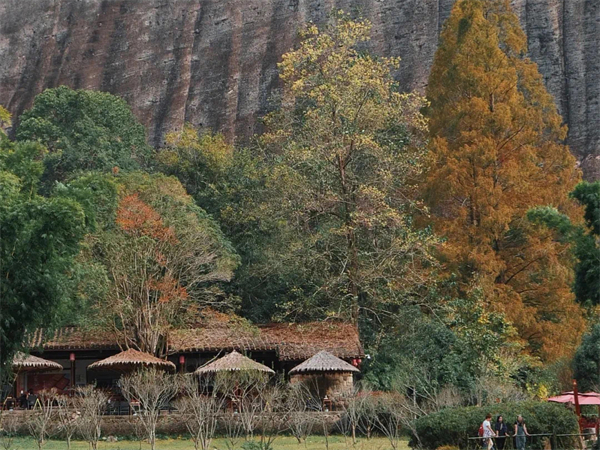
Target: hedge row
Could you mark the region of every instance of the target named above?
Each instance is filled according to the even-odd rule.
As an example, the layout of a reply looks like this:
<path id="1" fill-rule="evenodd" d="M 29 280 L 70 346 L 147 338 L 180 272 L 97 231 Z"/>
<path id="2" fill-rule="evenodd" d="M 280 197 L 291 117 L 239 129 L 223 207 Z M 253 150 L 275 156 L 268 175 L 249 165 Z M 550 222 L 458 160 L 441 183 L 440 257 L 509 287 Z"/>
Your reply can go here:
<path id="1" fill-rule="evenodd" d="M 448 408 L 416 420 L 415 428 L 424 449 L 433 450 L 443 446 L 455 446 L 461 448 L 467 448 L 467 437 L 476 437 L 480 426 L 487 413 L 491 413 L 495 422 L 497 415 L 502 415 L 509 428 L 509 432 L 513 434 L 513 426 L 518 414 L 523 416 L 530 434 L 547 433 L 565 434 L 578 433 L 578 422 L 575 414 L 562 405 L 544 402 L 523 402 L 519 403 L 506 403 L 482 407 L 466 407 Z M 416 442 L 413 438 L 410 446 L 417 447 Z"/>

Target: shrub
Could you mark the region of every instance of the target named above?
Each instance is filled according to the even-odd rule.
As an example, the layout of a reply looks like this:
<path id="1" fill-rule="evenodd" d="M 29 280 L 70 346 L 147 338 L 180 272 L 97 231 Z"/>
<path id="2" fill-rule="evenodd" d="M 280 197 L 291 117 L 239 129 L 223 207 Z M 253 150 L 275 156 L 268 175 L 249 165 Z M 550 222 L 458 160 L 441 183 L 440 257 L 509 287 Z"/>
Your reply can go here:
<path id="1" fill-rule="evenodd" d="M 481 407 L 464 407 L 448 408 L 420 418 L 415 421 L 415 430 L 420 440 L 422 447 L 426 449 L 434 449 L 445 446 L 456 446 L 460 448 L 466 448 L 468 443 L 467 438 L 477 436 L 479 427 L 488 412 L 492 414 L 494 418 L 502 414 L 512 434 L 512 426 L 518 415 L 523 415 L 526 422 L 529 433 L 533 434 L 542 433 L 555 433 L 560 434 L 577 433 L 579 429 L 577 419 L 574 413 L 561 405 L 543 402 L 523 402 L 521 403 L 507 403 Z M 412 440 L 411 446 L 416 446 L 416 441 Z"/>

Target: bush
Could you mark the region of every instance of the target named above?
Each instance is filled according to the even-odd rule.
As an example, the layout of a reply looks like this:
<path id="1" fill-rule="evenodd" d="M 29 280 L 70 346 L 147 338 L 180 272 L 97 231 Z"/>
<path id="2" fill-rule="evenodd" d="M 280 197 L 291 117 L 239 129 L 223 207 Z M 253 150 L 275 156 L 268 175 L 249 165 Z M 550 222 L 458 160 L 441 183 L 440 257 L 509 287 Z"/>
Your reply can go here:
<path id="1" fill-rule="evenodd" d="M 555 433 L 559 434 L 578 433 L 578 424 L 576 415 L 562 405 L 543 402 L 524 402 L 520 403 L 507 403 L 481 407 L 466 407 L 448 408 L 420 418 L 415 421 L 415 429 L 424 449 L 434 449 L 445 446 L 456 446 L 460 448 L 466 448 L 468 443 L 468 437 L 476 437 L 480 426 L 487 413 L 491 413 L 494 421 L 498 415 L 502 415 L 509 428 L 509 432 L 512 433 L 512 427 L 518 415 L 522 415 L 526 422 L 529 433 L 533 434 L 542 433 Z M 417 443 L 413 440 L 410 445 L 415 447 Z"/>

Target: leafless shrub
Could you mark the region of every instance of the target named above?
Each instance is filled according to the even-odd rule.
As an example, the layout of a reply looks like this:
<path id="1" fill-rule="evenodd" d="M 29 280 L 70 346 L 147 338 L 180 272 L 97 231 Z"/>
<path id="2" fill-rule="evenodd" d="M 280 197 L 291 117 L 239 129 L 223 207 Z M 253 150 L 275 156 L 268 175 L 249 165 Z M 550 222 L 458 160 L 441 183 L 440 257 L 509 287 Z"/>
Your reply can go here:
<path id="1" fill-rule="evenodd" d="M 71 441 L 73 436 L 78 429 L 79 425 L 78 420 L 80 418 L 80 414 L 76 409 L 73 398 L 64 395 L 56 397 L 56 414 L 58 425 L 58 430 L 65 438 L 67 442 L 67 448 L 71 449 Z"/>
<path id="2" fill-rule="evenodd" d="M 302 385 L 306 396 L 307 409 L 314 412 L 313 417 L 320 423 L 325 440 L 325 444 L 326 450 L 329 450 L 329 429 L 330 423 L 329 418 L 330 416 L 319 394 L 319 387 L 316 380 L 307 380 L 298 384 Z"/>
<path id="3" fill-rule="evenodd" d="M 263 403 L 261 395 L 270 380 L 268 374 L 254 371 L 240 371 L 236 372 L 222 372 L 217 374 L 214 378 L 215 385 L 219 391 L 230 403 L 240 422 L 245 435 L 246 440 L 252 439 L 255 431 L 261 420 L 261 415 L 263 407 Z"/>
<path id="4" fill-rule="evenodd" d="M 86 442 L 90 445 L 93 450 L 97 449 L 99 440 L 101 436 L 101 428 L 102 416 L 104 415 L 108 402 L 108 395 L 91 384 L 77 389 L 76 397 L 72 400 L 74 405 L 79 414 L 77 421 L 77 431 Z"/>
<path id="5" fill-rule="evenodd" d="M 290 414 L 286 407 L 285 397 L 287 396 L 285 381 L 280 379 L 273 384 L 267 384 L 257 393 L 262 406 L 261 410 L 260 437 L 259 446 L 264 450 L 268 450 L 273 448 L 273 444 L 285 427 L 284 424 L 287 424 L 288 420 Z"/>
<path id="6" fill-rule="evenodd" d="M 221 416 L 221 421 L 224 431 L 224 438 L 225 444 L 228 450 L 232 450 L 237 447 L 244 435 L 244 428 L 237 411 L 226 411 Z"/>
<path id="7" fill-rule="evenodd" d="M 300 445 L 303 441 L 306 445 L 306 440 L 311 433 L 314 425 L 314 421 L 308 409 L 311 396 L 304 384 L 293 384 L 289 386 L 286 401 L 286 407 L 289 413 L 288 428 L 291 433 L 297 440 Z"/>
<path id="8" fill-rule="evenodd" d="M 35 440 L 39 450 L 43 448 L 47 439 L 51 435 L 52 429 L 52 421 L 54 420 L 56 411 L 54 405 L 55 393 L 42 391 L 38 395 L 38 399 L 28 419 L 28 427 L 31 435 Z"/>
<path id="9" fill-rule="evenodd" d="M 363 389 L 359 386 L 356 386 L 353 390 L 346 394 L 345 400 L 343 404 L 343 411 L 344 413 L 341 419 L 338 423 L 338 427 L 346 439 L 350 435 L 352 440 L 352 444 L 355 445 L 356 443 L 357 430 L 360 430 L 360 426 L 363 421 L 363 417 L 368 413 L 371 393 L 368 389 Z"/>
<path id="10" fill-rule="evenodd" d="M 361 433 L 365 435 L 367 439 L 371 439 L 372 434 L 376 427 L 377 416 L 378 410 L 378 399 L 374 396 L 372 392 L 365 393 L 364 401 L 362 405 L 363 410 L 362 415 L 358 424 L 359 429 Z"/>
<path id="11" fill-rule="evenodd" d="M 397 394 L 389 394 L 379 398 L 376 420 L 377 427 L 388 439 L 393 450 L 398 450 L 401 436 L 402 426 L 411 422 L 412 418 L 406 405 L 407 401 L 405 397 Z"/>
<path id="12" fill-rule="evenodd" d="M 123 396 L 127 399 L 128 402 L 138 401 L 140 405 L 139 417 L 147 433 L 148 439 L 152 450 L 156 449 L 156 431 L 160 410 L 168 406 L 170 401 L 174 398 L 179 389 L 179 385 L 178 378 L 163 371 L 152 368 L 150 369 L 141 370 L 121 378 L 119 382 Z"/>
<path id="13" fill-rule="evenodd" d="M 193 376 L 189 376 L 182 380 L 182 391 L 183 395 L 176 403 L 176 407 L 183 416 L 187 430 L 191 434 L 195 449 L 209 450 L 210 446 L 216 430 L 218 419 L 218 415 L 223 408 L 225 402 L 223 397 L 219 397 L 215 393 L 211 391 L 209 384 L 206 379 L 201 379 L 199 384 L 197 377 Z"/>
<path id="14" fill-rule="evenodd" d="M 9 450 L 12 448 L 15 436 L 19 427 L 19 418 L 14 412 L 10 411 L 4 411 L 0 410 L 0 443 L 5 450 Z"/>

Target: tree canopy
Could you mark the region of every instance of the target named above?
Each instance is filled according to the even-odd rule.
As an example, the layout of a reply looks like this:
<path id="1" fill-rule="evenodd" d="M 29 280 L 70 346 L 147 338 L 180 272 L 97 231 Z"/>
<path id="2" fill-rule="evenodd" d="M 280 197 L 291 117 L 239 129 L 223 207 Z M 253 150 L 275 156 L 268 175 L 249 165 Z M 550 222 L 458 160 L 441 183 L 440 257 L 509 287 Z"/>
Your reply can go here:
<path id="1" fill-rule="evenodd" d="M 412 215 L 420 206 L 414 195 L 416 179 L 421 172 L 425 148 L 426 123 L 420 111 L 425 99 L 413 93 L 401 93 L 390 72 L 400 64 L 395 58 L 376 58 L 360 50 L 370 38 L 370 23 L 363 21 L 353 21 L 341 13 L 324 31 L 310 24 L 303 31 L 298 49 L 285 54 L 279 66 L 283 85 L 280 107 L 265 118 L 266 131 L 258 143 L 258 149 L 269 169 L 265 177 L 265 202 L 257 212 L 281 223 L 287 243 L 270 255 L 298 269 L 308 281 L 298 286 L 296 305 L 291 305 L 290 313 L 302 315 L 302 309 L 357 321 L 361 307 L 369 308 L 382 303 L 402 303 L 405 299 L 418 297 L 426 279 L 426 267 L 434 263 L 429 251 L 434 240 L 428 232 L 416 230 L 412 224 Z"/>
<path id="2" fill-rule="evenodd" d="M 81 207 L 75 200 L 57 197 L 41 197 L 37 192 L 40 176 L 43 170 L 42 159 L 45 150 L 38 142 L 12 142 L 0 134 L 0 278 L 0 372 L 16 349 L 24 344 L 25 332 L 39 326 L 50 326 L 59 320 L 59 312 L 64 313 L 73 297 L 72 268 L 85 232 L 85 216 Z"/>
<path id="3" fill-rule="evenodd" d="M 546 90 L 536 65 L 526 57 L 526 37 L 507 0 L 460 0 L 454 5 L 451 15 L 444 27 L 427 88 L 428 107 L 427 114 L 430 119 L 431 159 L 425 189 L 428 204 L 433 214 L 434 229 L 448 239 L 442 251 L 448 271 L 458 274 L 463 290 L 474 281 L 483 288 L 490 307 L 499 309 L 516 325 L 520 336 L 531 352 L 549 361 L 571 355 L 586 324 L 570 290 L 573 276 L 568 244 L 555 239 L 553 233 L 528 221 L 526 215 L 529 209 L 538 205 L 551 205 L 575 220 L 580 217 L 578 208 L 569 195 L 580 178 L 574 158 L 562 143 L 567 133 L 551 96 Z"/>
<path id="4" fill-rule="evenodd" d="M 600 388 L 600 323 L 596 323 L 583 338 L 582 342 L 575 355 L 574 360 L 574 374 L 577 381 L 582 392 L 589 391 L 593 391 L 597 392 Z"/>
<path id="5" fill-rule="evenodd" d="M 105 275 L 98 277 L 100 285 L 86 285 L 81 288 L 96 293 L 90 308 L 98 313 L 92 323 L 115 332 L 121 345 L 156 354 L 163 354 L 168 333 L 172 326 L 196 319 L 195 312 L 200 306 L 231 307 L 228 296 L 218 289 L 218 283 L 230 280 L 238 263 L 237 255 L 216 224 L 204 211 L 195 205 L 177 179 L 160 174 L 151 175 L 141 172 L 132 172 L 128 174 L 90 175 L 75 180 L 62 188 L 62 195 L 76 199 L 92 211 L 88 234 L 84 241 L 83 252 L 80 259 L 84 267 Z"/>
<path id="6" fill-rule="evenodd" d="M 573 285 L 573 291 L 578 302 L 582 305 L 591 307 L 600 305 L 600 182 L 582 182 L 576 186 L 575 190 L 570 195 L 584 207 L 585 224 L 575 224 L 567 214 L 560 213 L 555 207 L 538 207 L 529 211 L 528 216 L 531 221 L 543 224 L 557 233 L 557 239 L 571 243 L 572 253 L 576 260 L 575 265 L 575 279 Z"/>
<path id="7" fill-rule="evenodd" d="M 118 166 L 121 170 L 134 170 L 145 166 L 153 150 L 147 145 L 145 128 L 137 120 L 124 100 L 108 93 L 84 90 L 73 90 L 64 86 L 48 89 L 36 96 L 32 108 L 21 115 L 16 133 L 17 141 L 31 140 L 38 141 L 47 148 L 48 152 L 44 160 L 46 182 L 61 181 L 76 173 L 93 170 L 107 172 Z"/>

